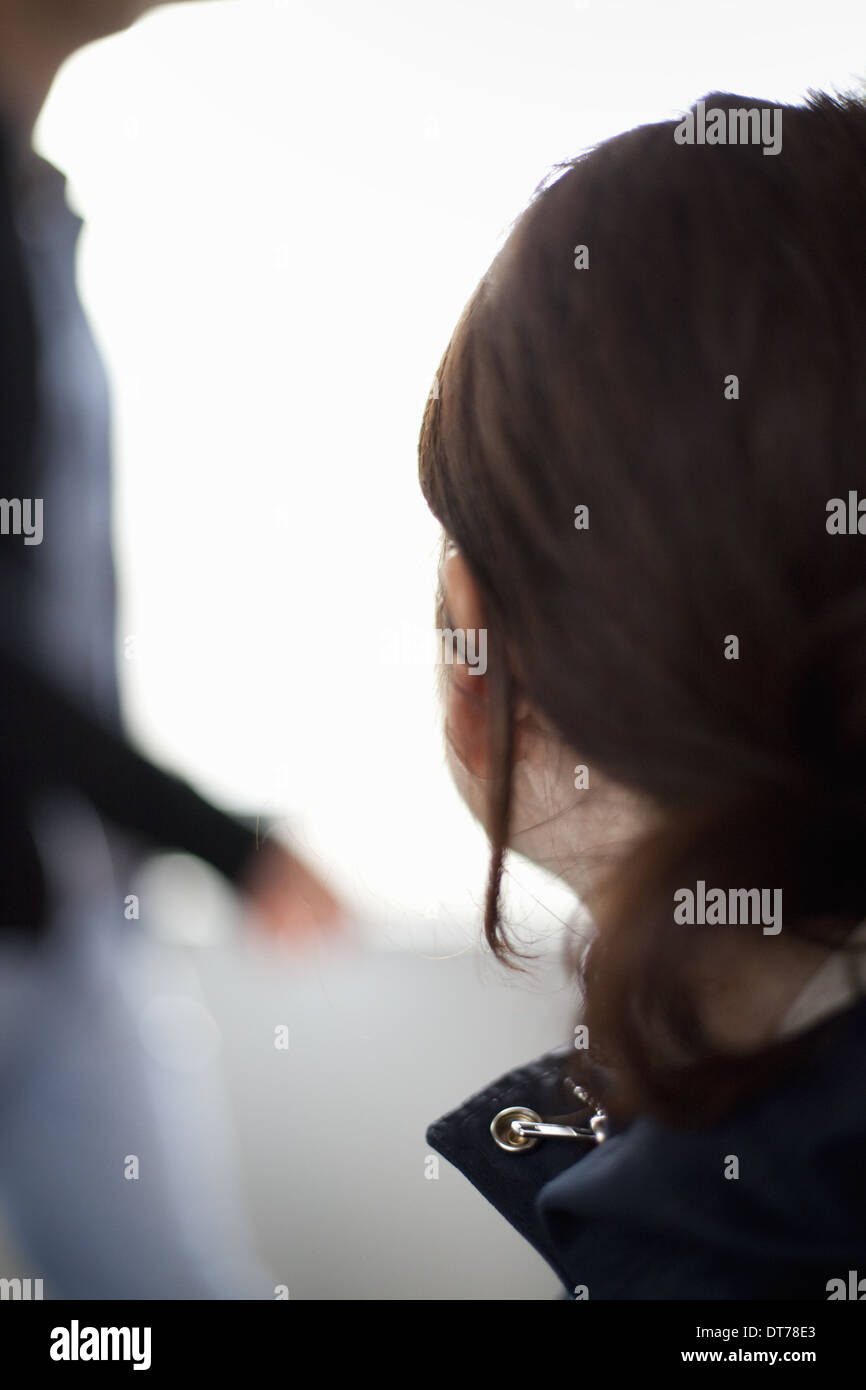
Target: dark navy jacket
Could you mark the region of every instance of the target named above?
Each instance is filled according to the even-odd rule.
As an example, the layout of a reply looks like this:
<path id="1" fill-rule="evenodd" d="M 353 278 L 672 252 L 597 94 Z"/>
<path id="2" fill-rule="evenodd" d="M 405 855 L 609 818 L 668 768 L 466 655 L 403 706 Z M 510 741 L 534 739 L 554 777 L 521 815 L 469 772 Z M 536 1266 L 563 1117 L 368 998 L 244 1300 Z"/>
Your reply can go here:
<path id="1" fill-rule="evenodd" d="M 541 1139 L 531 1151 L 507 1153 L 497 1146 L 489 1130 L 495 1115 L 505 1107 L 526 1106 L 548 1119 L 574 1109 L 573 1086 L 562 1077 L 566 1046 L 506 1075 L 429 1127 L 427 1143 L 455 1165 L 552 1266 L 570 1295 L 592 1299 L 690 1299 L 791 1298 L 827 1300 L 827 1281 L 866 1277 L 866 1000 L 861 1000 L 802 1033 L 803 1060 L 716 1124 L 702 1129 L 677 1129 L 640 1117 L 603 1140 Z"/>

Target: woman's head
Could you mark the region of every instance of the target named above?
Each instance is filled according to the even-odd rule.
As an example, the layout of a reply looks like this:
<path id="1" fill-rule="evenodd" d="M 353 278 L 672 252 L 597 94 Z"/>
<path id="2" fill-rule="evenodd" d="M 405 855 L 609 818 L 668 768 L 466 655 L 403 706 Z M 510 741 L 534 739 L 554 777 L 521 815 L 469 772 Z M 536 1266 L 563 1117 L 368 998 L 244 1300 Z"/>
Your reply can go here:
<path id="1" fill-rule="evenodd" d="M 745 926 L 703 927 L 675 923 L 673 893 L 694 884 L 782 890 L 785 914 L 783 937 L 838 934 L 866 912 L 866 534 L 831 534 L 828 504 L 866 486 L 866 108 L 817 96 L 806 107 L 782 107 L 782 149 L 768 158 L 760 144 L 679 144 L 675 121 L 644 127 L 605 143 L 563 170 L 537 194 L 474 294 L 443 358 L 421 432 L 420 471 L 424 494 L 456 550 L 443 564 L 449 624 L 487 631 L 487 671 L 483 678 L 453 667 L 448 719 L 456 759 L 495 847 L 486 928 L 498 944 L 496 892 L 502 847 L 526 837 L 547 797 L 553 859 L 563 862 L 620 841 L 618 875 L 592 882 L 601 929 L 585 969 L 590 1030 L 624 1070 L 633 1098 L 672 1111 L 705 1092 L 707 1076 L 737 1078 L 707 1041 L 691 987 L 708 960 L 729 958 L 733 933 L 772 966 L 771 941 Z M 751 99 L 717 94 L 704 98 L 707 111 L 763 107 Z M 575 786 L 574 765 L 586 765 L 588 786 Z"/>

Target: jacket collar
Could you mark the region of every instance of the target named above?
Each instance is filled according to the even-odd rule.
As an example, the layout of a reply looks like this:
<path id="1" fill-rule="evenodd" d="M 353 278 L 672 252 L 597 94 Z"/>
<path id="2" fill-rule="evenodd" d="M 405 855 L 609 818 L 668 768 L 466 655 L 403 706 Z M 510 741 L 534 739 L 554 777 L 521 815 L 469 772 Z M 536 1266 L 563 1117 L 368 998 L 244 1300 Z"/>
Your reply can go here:
<path id="1" fill-rule="evenodd" d="M 567 1043 L 548 1052 L 536 1060 L 508 1072 L 428 1127 L 427 1144 L 451 1162 L 542 1256 L 569 1288 L 569 1277 L 545 1225 L 537 1204 L 541 1190 L 572 1166 L 577 1159 L 598 1146 L 595 1139 L 558 1139 L 543 1141 L 529 1149 L 508 1152 L 499 1147 L 491 1132 L 492 1123 L 505 1108 L 518 1107 L 535 1111 L 544 1119 L 567 1116 L 569 1124 L 586 1128 L 593 1109 L 575 1098 L 574 1083 L 565 1076 L 565 1067 L 572 1050 Z"/>
<path id="2" fill-rule="evenodd" d="M 866 998 L 803 1031 L 801 1061 L 761 1093 L 740 1104 L 718 1124 L 695 1130 L 674 1129 L 644 1116 L 611 1131 L 606 1141 L 553 1138 L 524 1151 L 503 1152 L 491 1135 L 491 1123 L 504 1108 L 520 1107 L 585 1128 L 591 1110 L 577 1114 L 573 1083 L 564 1076 L 570 1045 L 559 1046 L 527 1065 L 512 1070 L 430 1125 L 427 1143 L 456 1167 L 549 1264 L 569 1291 L 590 1283 L 593 1297 L 665 1298 L 779 1296 L 779 1270 L 788 1270 L 793 1296 L 813 1296 L 825 1286 L 814 1272 L 818 1266 L 838 1275 L 854 1256 L 866 1265 L 866 1201 L 861 1192 L 857 1155 L 866 1152 L 866 1124 L 859 1079 L 866 1061 Z M 738 1183 L 723 1182 L 723 1159 L 739 1154 L 743 1169 Z M 599 1071 L 596 1095 L 607 1092 L 611 1075 Z M 808 1293 L 794 1292 L 801 1273 Z"/>

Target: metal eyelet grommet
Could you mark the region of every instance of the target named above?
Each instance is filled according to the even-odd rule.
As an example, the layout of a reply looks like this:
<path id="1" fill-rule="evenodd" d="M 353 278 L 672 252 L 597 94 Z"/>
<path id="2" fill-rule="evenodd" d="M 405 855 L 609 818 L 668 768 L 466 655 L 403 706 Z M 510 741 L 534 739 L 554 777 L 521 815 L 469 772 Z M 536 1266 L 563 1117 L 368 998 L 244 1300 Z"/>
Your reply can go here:
<path id="1" fill-rule="evenodd" d="M 536 1146 L 538 1139 L 522 1133 L 519 1127 L 521 1123 L 541 1124 L 541 1117 L 535 1112 L 523 1107 L 509 1107 L 497 1113 L 490 1125 L 490 1132 L 496 1144 L 503 1150 L 511 1153 L 518 1152 L 527 1152 Z"/>
<path id="2" fill-rule="evenodd" d="M 509 1107 L 497 1113 L 490 1125 L 490 1132 L 497 1146 L 510 1153 L 527 1152 L 534 1148 L 539 1139 L 566 1139 L 601 1143 L 608 1137 L 609 1131 L 608 1115 L 600 1109 L 589 1119 L 589 1128 L 564 1122 L 579 1116 L 565 1116 L 544 1120 L 534 1111 L 526 1107 Z"/>
<path id="3" fill-rule="evenodd" d="M 607 1114 L 603 1112 L 595 1115 L 590 1119 L 590 1127 L 599 1143 L 605 1141 L 609 1136 L 609 1122 Z"/>

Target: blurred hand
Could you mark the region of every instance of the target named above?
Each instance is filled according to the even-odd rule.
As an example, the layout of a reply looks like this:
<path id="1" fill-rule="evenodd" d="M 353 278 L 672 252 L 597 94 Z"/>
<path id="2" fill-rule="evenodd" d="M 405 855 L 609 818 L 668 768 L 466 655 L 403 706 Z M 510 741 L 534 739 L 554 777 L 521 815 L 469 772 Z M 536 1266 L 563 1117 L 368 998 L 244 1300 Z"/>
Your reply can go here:
<path id="1" fill-rule="evenodd" d="M 326 933 L 336 932 L 345 921 L 346 915 L 344 907 L 322 878 L 284 846 L 274 841 L 268 841 L 252 854 L 240 887 L 255 917 L 269 933 L 299 941 Z"/>

